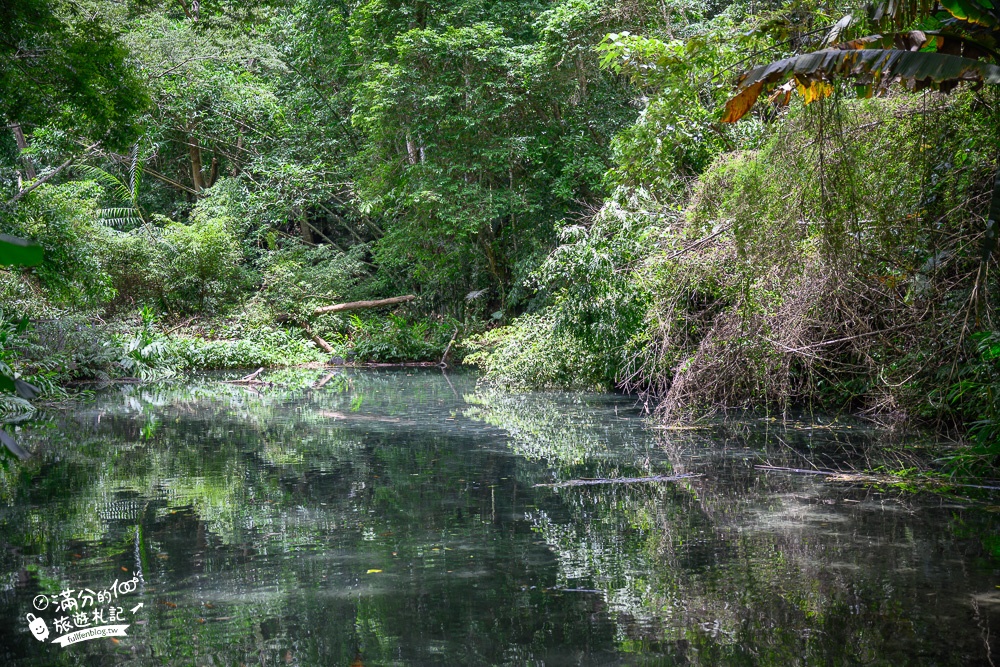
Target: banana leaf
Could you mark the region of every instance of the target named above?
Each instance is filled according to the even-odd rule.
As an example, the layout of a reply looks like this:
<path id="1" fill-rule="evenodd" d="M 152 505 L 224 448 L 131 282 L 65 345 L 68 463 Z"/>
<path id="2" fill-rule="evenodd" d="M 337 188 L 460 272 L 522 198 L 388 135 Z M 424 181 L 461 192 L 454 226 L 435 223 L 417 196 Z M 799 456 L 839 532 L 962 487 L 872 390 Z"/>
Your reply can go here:
<path id="1" fill-rule="evenodd" d="M 39 388 L 25 381 L 11 377 L 0 371 L 0 391 L 15 394 L 26 400 L 31 400 L 37 397 L 42 392 Z"/>
<path id="2" fill-rule="evenodd" d="M 886 81 L 895 79 L 916 84 L 922 87 L 927 85 L 948 88 L 962 81 L 1000 84 L 1000 66 L 964 57 L 934 52 L 906 51 L 895 49 L 854 49 L 830 48 L 777 61 L 754 69 L 741 76 L 738 82 L 738 93 L 727 102 L 722 122 L 733 124 L 749 112 L 765 89 L 794 76 L 802 87 L 807 88 L 814 82 L 830 82 L 838 78 L 861 78 Z"/>

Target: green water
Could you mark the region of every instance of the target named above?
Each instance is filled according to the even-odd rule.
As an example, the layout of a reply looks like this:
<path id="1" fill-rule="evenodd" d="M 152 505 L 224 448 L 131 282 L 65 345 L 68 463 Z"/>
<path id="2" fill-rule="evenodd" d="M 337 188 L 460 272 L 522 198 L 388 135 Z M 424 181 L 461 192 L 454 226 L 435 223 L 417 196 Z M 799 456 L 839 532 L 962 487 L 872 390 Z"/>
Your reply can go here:
<path id="1" fill-rule="evenodd" d="M 181 386 L 132 386 L 105 391 L 73 412 L 47 415 L 17 433 L 33 456 L 23 464 L 7 458 L 0 472 L 0 665 L 337 665 L 362 664 L 987 665 L 1000 658 L 1000 516 L 990 504 L 826 482 L 822 477 L 759 470 L 760 464 L 806 468 L 869 458 L 881 434 L 851 428 L 784 429 L 761 419 L 726 429 L 671 431 L 647 427 L 633 399 L 622 396 L 557 394 L 508 395 L 477 391 L 474 377 L 431 370 L 344 371 L 316 389 L 321 370 L 270 376 L 286 384 L 257 391 L 208 379 Z M 34 609 L 38 597 L 99 589 L 134 578 L 137 590 L 120 598 L 128 635 L 59 646 L 53 607 Z M 701 475 L 671 482 L 557 486 L 571 479 Z M 41 643 L 28 631 L 27 613 L 45 619 L 51 635 Z"/>

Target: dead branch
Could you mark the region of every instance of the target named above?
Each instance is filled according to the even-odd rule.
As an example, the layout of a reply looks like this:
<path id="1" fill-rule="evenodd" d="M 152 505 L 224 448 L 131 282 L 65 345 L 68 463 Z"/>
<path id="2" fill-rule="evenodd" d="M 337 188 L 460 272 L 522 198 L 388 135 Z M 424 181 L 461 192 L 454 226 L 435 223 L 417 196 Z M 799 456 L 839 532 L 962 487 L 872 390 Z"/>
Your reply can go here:
<path id="1" fill-rule="evenodd" d="M 326 341 L 312 330 L 308 323 L 300 320 L 299 323 L 314 342 L 322 349 L 329 354 L 335 353 L 333 347 Z"/>
<path id="2" fill-rule="evenodd" d="M 164 336 L 168 336 L 172 333 L 190 324 L 195 320 L 198 319 L 198 316 L 194 316 L 176 326 L 164 332 Z"/>
<path id="3" fill-rule="evenodd" d="M 240 379 L 226 381 L 226 383 L 235 384 L 266 384 L 261 381 L 256 379 L 264 370 L 264 367 L 261 367 L 252 373 Z"/>
<path id="4" fill-rule="evenodd" d="M 330 313 L 372 308 L 394 305 L 411 301 L 416 299 L 416 295 L 409 295 L 378 300 L 372 300 L 351 302 L 321 307 L 315 309 L 313 314 L 318 315 Z"/>
<path id="5" fill-rule="evenodd" d="M 334 372 L 327 375 L 318 382 L 317 384 L 313 387 L 317 389 L 321 388 L 337 375 L 338 373 Z"/>

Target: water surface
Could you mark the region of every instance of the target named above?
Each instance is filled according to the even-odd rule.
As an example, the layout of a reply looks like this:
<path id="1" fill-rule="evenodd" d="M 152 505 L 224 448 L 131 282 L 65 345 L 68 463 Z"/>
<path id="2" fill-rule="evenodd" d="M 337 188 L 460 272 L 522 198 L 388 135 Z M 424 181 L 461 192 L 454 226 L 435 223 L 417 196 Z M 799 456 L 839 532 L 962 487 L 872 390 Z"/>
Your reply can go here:
<path id="1" fill-rule="evenodd" d="M 820 476 L 760 470 L 760 464 L 794 467 L 870 462 L 882 435 L 851 427 L 786 428 L 764 419 L 707 431 L 650 428 L 632 398 L 594 394 L 499 394 L 476 389 L 474 377 L 431 370 L 344 371 L 315 388 L 324 371 L 274 374 L 282 385 L 259 390 L 204 379 L 188 385 L 114 388 L 70 414 L 50 415 L 17 433 L 33 456 L 25 464 L 6 459 L 0 472 L 0 665 L 315 665 L 530 664 L 801 665 L 990 665 L 1000 636 L 1000 506 L 826 481 Z M 136 591 L 122 598 L 128 636 L 58 646 L 53 608 L 35 609 L 37 597 L 105 588 L 115 580 L 136 580 Z M 674 482 L 565 485 L 575 479 L 691 475 Z M 41 643 L 28 630 L 27 613 L 43 618 L 52 634 Z"/>

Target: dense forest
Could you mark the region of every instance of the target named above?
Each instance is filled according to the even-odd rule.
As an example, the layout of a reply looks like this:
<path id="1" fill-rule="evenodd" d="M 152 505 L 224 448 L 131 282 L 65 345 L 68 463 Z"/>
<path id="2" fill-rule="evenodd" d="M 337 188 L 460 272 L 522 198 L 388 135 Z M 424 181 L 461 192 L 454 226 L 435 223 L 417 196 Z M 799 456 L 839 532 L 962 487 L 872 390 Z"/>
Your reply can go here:
<path id="1" fill-rule="evenodd" d="M 997 329 L 996 219 L 1000 218 L 1000 12 L 987 0 L 909 1 L 878 6 L 811 0 L 355 0 L 204 0 L 5 0 L 0 10 L 0 422 L 29 419 L 39 401 L 61 401 L 91 381 L 159 380 L 192 371 L 345 362 L 438 362 L 476 366 L 483 382 L 500 390 L 617 388 L 639 395 L 658 420 L 679 421 L 743 410 L 859 416 L 897 429 L 936 429 L 965 443 L 948 454 L 950 469 L 989 474 L 1000 464 L 1000 333 Z M 380 308 L 330 309 L 331 305 L 411 296 Z"/>

